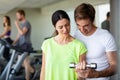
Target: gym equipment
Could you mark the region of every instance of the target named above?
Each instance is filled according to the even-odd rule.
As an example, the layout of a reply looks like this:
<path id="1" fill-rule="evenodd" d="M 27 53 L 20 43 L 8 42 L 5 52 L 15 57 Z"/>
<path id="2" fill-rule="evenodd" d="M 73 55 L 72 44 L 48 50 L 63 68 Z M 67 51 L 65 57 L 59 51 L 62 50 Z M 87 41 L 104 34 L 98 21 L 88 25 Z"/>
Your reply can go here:
<path id="1" fill-rule="evenodd" d="M 18 48 L 14 48 L 10 61 L 10 62 L 7 73 L 6 78 L 6 80 L 14 80 L 16 72 L 18 72 L 20 69 L 24 60 L 27 56 L 29 53 L 38 53 L 38 51 L 33 51 L 20 49 Z M 15 53 L 18 52 L 22 53 L 21 56 L 17 61 L 13 68 L 12 67 L 14 61 L 16 57 L 14 56 L 18 55 Z M 32 80 L 34 80 L 33 78 Z M 11 71 L 11 69 L 12 69 L 12 70 Z"/>
<path id="2" fill-rule="evenodd" d="M 96 69 L 97 68 L 97 64 L 95 63 L 90 63 L 92 64 L 88 64 L 87 63 L 86 68 Z M 75 68 L 77 66 L 76 63 L 72 63 L 74 62 L 70 63 L 69 67 L 71 68 Z"/>
<path id="3" fill-rule="evenodd" d="M 3 58 L 3 54 L 6 44 L 1 38 L 0 41 L 0 58 L 4 59 Z"/>
<path id="4" fill-rule="evenodd" d="M 3 56 L 4 51 L 6 46 L 7 46 L 3 39 L 0 39 L 0 75 L 4 69 L 4 68 L 8 62 Z"/>
<path id="5" fill-rule="evenodd" d="M 29 53 L 40 53 L 40 51 L 38 50 L 33 50 L 35 51 L 31 50 L 27 50 L 21 49 L 17 47 L 15 47 L 11 45 L 4 40 L 1 40 L 0 38 L 0 42 L 5 43 L 2 45 L 5 45 L 10 48 L 12 53 L 11 52 L 11 56 L 10 60 L 5 68 L 0 76 L 0 80 L 18 80 L 18 77 L 16 75 L 17 71 L 18 73 L 20 69 L 24 60 L 28 54 Z M 15 60 L 16 60 L 18 55 L 22 55 L 21 56 L 16 62 L 16 64 L 14 64 Z M 37 74 L 38 74 L 41 72 L 38 70 Z M 35 79 L 31 79 L 31 80 L 35 80 L 36 77 L 33 78 Z M 1 50 L 0 48 L 1 52 L 3 49 Z M 21 80 L 20 78 L 19 80 Z"/>

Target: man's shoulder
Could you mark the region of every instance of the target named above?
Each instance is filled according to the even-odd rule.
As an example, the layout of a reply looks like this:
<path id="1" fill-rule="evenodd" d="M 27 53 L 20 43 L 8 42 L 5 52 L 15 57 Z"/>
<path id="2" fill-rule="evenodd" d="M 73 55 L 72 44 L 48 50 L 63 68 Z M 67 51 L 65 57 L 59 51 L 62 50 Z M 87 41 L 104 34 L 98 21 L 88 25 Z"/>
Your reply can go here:
<path id="1" fill-rule="evenodd" d="M 107 30 L 99 28 L 98 29 L 97 33 L 100 35 L 111 35 L 111 33 Z"/>
<path id="2" fill-rule="evenodd" d="M 26 20 L 27 21 L 24 21 L 21 25 L 21 26 L 29 28 L 30 26 L 31 28 L 31 26 L 30 22 Z"/>
<path id="3" fill-rule="evenodd" d="M 31 23 L 27 20 L 23 23 L 25 24 L 29 24 Z"/>
<path id="4" fill-rule="evenodd" d="M 105 20 L 101 23 L 104 24 L 110 22 L 107 20 Z"/>
<path id="5" fill-rule="evenodd" d="M 114 37 L 112 35 L 108 30 L 103 29 L 99 29 L 96 36 L 97 36 L 101 39 L 104 40 L 108 40 Z"/>

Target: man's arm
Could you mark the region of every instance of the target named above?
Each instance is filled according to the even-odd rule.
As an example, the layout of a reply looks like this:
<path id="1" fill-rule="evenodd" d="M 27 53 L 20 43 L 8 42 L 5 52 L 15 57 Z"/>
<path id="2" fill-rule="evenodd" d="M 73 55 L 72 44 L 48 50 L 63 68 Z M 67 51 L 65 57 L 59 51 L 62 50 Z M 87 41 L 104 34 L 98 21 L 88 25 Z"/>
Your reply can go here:
<path id="1" fill-rule="evenodd" d="M 117 71 L 117 55 L 116 51 L 114 51 L 106 53 L 110 66 L 106 69 L 101 71 L 97 71 L 97 77 L 106 77 L 114 75 Z"/>
<path id="2" fill-rule="evenodd" d="M 29 30 L 28 29 L 26 26 L 21 29 L 18 21 L 15 21 L 15 24 L 19 34 L 22 35 L 27 34 L 25 33 Z"/>
<path id="3" fill-rule="evenodd" d="M 79 77 L 86 78 L 96 78 L 103 77 L 107 77 L 111 76 L 115 74 L 117 70 L 117 55 L 116 51 L 114 51 L 106 53 L 109 63 L 109 67 L 101 71 L 97 71 L 93 69 L 83 69 L 83 67 L 77 67 L 76 70 L 79 76 Z M 81 65 L 77 65 L 79 66 L 83 66 L 83 64 Z"/>

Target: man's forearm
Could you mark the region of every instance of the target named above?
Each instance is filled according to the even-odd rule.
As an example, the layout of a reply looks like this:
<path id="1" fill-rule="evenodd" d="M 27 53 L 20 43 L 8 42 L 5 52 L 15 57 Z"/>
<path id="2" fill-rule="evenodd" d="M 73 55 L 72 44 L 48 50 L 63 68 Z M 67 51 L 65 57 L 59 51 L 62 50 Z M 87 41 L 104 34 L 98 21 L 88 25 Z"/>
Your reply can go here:
<path id="1" fill-rule="evenodd" d="M 109 67 L 104 70 L 100 71 L 98 71 L 98 77 L 108 77 L 114 75 L 117 71 L 117 65 L 118 61 L 117 58 L 118 60 L 117 55 L 116 53 L 118 52 L 114 51 L 110 51 L 112 52 L 107 52 L 106 54 L 110 65 L 109 66 Z"/>
<path id="2" fill-rule="evenodd" d="M 21 30 L 20 26 L 17 26 L 18 33 L 21 35 L 23 35 L 22 28 Z"/>
<path id="3" fill-rule="evenodd" d="M 96 77 L 108 77 L 114 75 L 116 72 L 116 68 L 117 70 L 116 66 L 110 66 L 110 67 L 106 69 L 101 71 L 97 71 Z"/>

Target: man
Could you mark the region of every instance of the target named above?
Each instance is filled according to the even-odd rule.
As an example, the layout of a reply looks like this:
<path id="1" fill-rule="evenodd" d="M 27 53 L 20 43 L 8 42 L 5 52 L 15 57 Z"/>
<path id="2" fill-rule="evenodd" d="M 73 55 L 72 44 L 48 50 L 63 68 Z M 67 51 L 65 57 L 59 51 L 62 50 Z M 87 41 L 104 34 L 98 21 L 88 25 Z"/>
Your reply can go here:
<path id="1" fill-rule="evenodd" d="M 102 22 L 102 26 L 101 24 L 102 28 L 102 29 L 106 29 L 106 30 L 110 31 L 110 12 L 108 12 L 106 16 L 106 20 Z"/>
<path id="2" fill-rule="evenodd" d="M 109 80 L 112 75 L 116 73 L 117 60 L 117 56 L 116 52 L 117 50 L 114 39 L 110 33 L 106 30 L 101 29 L 96 27 L 93 23 L 94 23 L 95 14 L 95 10 L 93 6 L 89 4 L 83 3 L 76 8 L 74 12 L 74 16 L 77 26 L 79 30 L 75 32 L 74 37 L 84 42 L 88 50 L 87 54 L 86 55 L 86 62 L 79 63 L 76 68 L 76 70 L 78 74 L 79 77 L 86 78 L 86 80 Z M 97 69 L 86 69 L 85 66 L 87 61 L 88 65 L 90 63 L 96 63 L 97 65 Z"/>
<path id="3" fill-rule="evenodd" d="M 28 49 L 32 49 L 30 35 L 31 37 L 31 25 L 25 18 L 25 14 L 24 10 L 19 10 L 16 12 L 16 16 L 17 20 L 15 22 L 16 27 L 18 31 L 18 35 L 16 39 L 13 44 L 16 44 L 17 42 L 17 46 L 21 47 L 19 48 Z M 31 73 L 35 73 L 35 71 L 31 66 L 29 63 L 30 63 L 29 60 L 30 62 L 29 58 L 30 60 L 29 56 L 29 54 L 25 59 L 23 64 L 25 68 L 26 76 L 26 80 L 30 80 L 30 75 Z"/>

